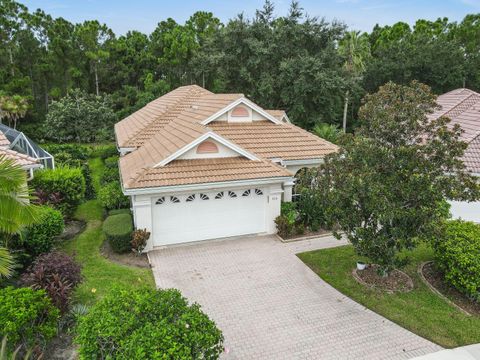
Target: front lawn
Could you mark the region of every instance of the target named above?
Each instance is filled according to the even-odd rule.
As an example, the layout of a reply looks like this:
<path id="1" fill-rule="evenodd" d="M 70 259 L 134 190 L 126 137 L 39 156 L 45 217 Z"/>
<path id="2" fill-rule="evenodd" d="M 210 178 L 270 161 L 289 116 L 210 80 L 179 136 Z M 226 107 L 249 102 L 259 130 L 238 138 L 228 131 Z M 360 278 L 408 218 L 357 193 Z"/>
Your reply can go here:
<path id="1" fill-rule="evenodd" d="M 334 248 L 320 250 L 299 254 L 299 258 L 323 279 L 345 295 L 381 315 L 411 331 L 444 347 L 450 348 L 480 342 L 480 317 L 467 316 L 448 304 L 431 291 L 421 280 L 417 273 L 419 263 L 433 259 L 433 251 L 425 246 L 416 249 L 410 256 L 411 262 L 403 269 L 414 281 L 414 290 L 408 293 L 387 294 L 378 290 L 369 289 L 361 285 L 352 277 L 351 273 L 358 258 L 351 245 Z"/>
<path id="2" fill-rule="evenodd" d="M 104 214 L 104 210 L 98 200 L 90 200 L 80 205 L 75 214 L 75 218 L 86 221 L 87 225 L 85 231 L 72 240 L 65 243 L 64 249 L 70 253 L 74 253 L 77 259 L 83 266 L 82 273 L 84 279 L 75 292 L 75 298 L 77 302 L 90 305 L 108 293 L 114 286 L 119 285 L 129 289 L 134 289 L 146 284 L 154 288 L 154 282 L 151 270 L 121 265 L 112 262 L 103 257 L 100 253 L 100 249 L 105 239 L 102 229 L 102 222 Z M 104 165 L 100 158 L 94 158 L 89 161 L 89 165 L 92 171 L 92 176 L 94 185 L 97 190 L 100 188 L 99 177 Z"/>

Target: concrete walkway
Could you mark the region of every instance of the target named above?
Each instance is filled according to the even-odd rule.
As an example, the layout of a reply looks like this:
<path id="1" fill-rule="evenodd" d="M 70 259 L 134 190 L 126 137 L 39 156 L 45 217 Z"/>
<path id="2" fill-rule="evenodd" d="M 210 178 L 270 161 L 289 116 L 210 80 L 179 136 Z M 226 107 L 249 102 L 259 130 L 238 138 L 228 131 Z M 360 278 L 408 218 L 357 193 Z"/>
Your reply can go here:
<path id="1" fill-rule="evenodd" d="M 330 237 L 283 244 L 274 236 L 248 237 L 157 250 L 149 253 L 157 286 L 164 288 L 179 288 L 188 299 L 199 303 L 207 314 L 215 320 L 225 337 L 226 354 L 223 359 L 326 359 L 338 360 L 355 359 L 407 359 L 441 350 L 438 346 L 406 330 L 358 304 L 328 285 L 298 259 L 294 253 L 344 244 Z"/>

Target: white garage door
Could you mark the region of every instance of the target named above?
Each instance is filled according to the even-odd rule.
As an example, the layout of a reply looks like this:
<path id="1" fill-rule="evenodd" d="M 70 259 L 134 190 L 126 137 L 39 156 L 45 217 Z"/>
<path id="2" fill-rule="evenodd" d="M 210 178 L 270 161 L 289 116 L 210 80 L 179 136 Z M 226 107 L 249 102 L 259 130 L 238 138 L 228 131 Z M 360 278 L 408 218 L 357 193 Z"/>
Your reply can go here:
<path id="1" fill-rule="evenodd" d="M 267 201 L 264 189 L 253 189 L 231 190 L 212 192 L 195 193 L 184 195 L 173 195 L 163 196 L 153 199 L 153 245 L 158 246 L 241 235 L 266 232 L 265 214 Z"/>

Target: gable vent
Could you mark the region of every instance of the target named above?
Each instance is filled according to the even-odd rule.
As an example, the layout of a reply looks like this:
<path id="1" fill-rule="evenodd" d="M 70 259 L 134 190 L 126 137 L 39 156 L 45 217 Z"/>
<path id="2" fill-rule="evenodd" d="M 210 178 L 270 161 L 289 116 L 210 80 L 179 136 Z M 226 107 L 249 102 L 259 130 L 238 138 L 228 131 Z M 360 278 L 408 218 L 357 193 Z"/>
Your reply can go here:
<path id="1" fill-rule="evenodd" d="M 213 153 L 218 153 L 219 151 L 217 146 L 214 142 L 210 141 L 205 141 L 198 145 L 196 153 L 198 154 Z"/>
<path id="2" fill-rule="evenodd" d="M 249 116 L 249 112 L 245 106 L 244 106 L 238 105 L 240 106 L 236 106 L 231 112 L 231 116 L 234 117 L 247 117 Z"/>

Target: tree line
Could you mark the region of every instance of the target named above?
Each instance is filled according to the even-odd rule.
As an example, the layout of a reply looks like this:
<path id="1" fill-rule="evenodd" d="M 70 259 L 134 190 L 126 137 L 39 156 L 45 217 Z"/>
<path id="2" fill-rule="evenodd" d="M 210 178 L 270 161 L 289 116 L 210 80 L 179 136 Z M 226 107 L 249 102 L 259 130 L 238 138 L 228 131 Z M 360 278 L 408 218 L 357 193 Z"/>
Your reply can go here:
<path id="1" fill-rule="evenodd" d="M 307 16 L 298 2 L 293 1 L 287 14 L 274 17 L 274 4 L 267 0 L 251 19 L 241 14 L 224 24 L 210 12 L 197 11 L 183 25 L 170 18 L 161 21 L 150 35 L 133 30 L 118 36 L 106 25 L 94 20 L 74 24 L 62 18 L 55 18 L 40 9 L 33 11 L 13 0 L 0 0 L 0 119 L 19 118 L 14 114 L 19 95 L 28 101 L 28 110 L 19 127 L 32 129 L 31 134 L 37 137 L 48 136 L 43 125 L 52 103 L 72 93 L 78 98 L 78 93 L 106 97 L 117 119 L 121 119 L 150 101 L 178 86 L 195 83 L 215 92 L 241 92 L 263 107 L 285 109 L 294 123 L 308 129 L 324 123 L 342 126 L 342 119 L 350 130 L 355 127 L 361 99 L 390 80 L 403 85 L 415 80 L 428 84 L 436 95 L 460 87 L 480 90 L 480 14 L 469 14 L 459 23 L 443 18 L 433 21 L 419 20 L 412 26 L 402 22 L 389 26 L 376 25 L 369 34 L 350 30 L 344 23 Z"/>

